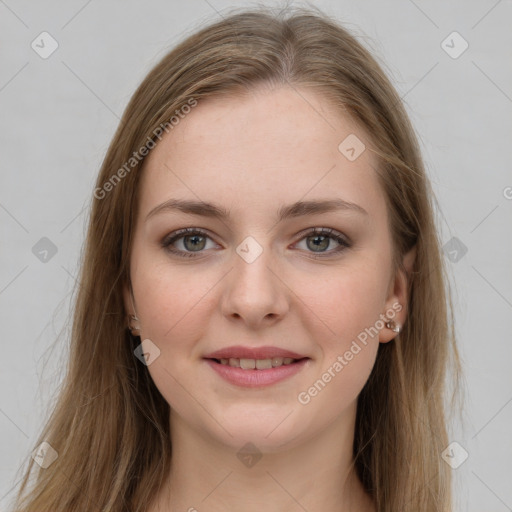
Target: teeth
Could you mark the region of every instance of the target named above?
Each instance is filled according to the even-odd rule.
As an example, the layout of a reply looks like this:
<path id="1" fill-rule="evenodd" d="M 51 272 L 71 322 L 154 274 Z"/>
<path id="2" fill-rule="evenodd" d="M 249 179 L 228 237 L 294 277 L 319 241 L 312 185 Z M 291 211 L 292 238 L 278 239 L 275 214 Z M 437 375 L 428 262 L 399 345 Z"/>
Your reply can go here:
<path id="1" fill-rule="evenodd" d="M 267 369 L 284 365 L 288 365 L 297 360 L 291 358 L 275 357 L 271 359 L 263 359 L 259 360 L 251 359 L 224 358 L 220 359 L 220 363 L 224 365 L 228 365 L 233 367 L 237 367 L 241 368 L 245 370 L 252 369 L 256 369 L 260 370 Z"/>
<path id="2" fill-rule="evenodd" d="M 256 361 L 252 359 L 240 359 L 239 362 L 239 366 L 243 369 L 255 369 L 256 365 Z"/>
<path id="3" fill-rule="evenodd" d="M 264 360 L 255 360 L 255 364 L 256 368 L 260 370 L 264 369 L 268 369 L 272 368 L 272 361 L 271 359 L 268 359 Z"/>

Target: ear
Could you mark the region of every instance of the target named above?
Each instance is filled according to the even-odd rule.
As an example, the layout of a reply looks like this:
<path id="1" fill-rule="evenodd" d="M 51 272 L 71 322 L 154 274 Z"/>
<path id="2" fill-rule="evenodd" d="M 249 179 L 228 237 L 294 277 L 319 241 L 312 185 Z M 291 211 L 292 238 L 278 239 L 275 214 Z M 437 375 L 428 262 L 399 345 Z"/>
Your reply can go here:
<path id="1" fill-rule="evenodd" d="M 123 287 L 123 297 L 124 307 L 127 314 L 127 325 L 134 336 L 140 336 L 140 322 L 137 317 L 136 312 L 134 307 L 134 303 L 132 291 L 129 283 L 125 283 Z"/>
<path id="2" fill-rule="evenodd" d="M 125 283 L 123 287 L 123 300 L 125 311 L 127 315 L 132 315 L 136 316 L 135 313 L 132 303 L 131 290 L 130 285 L 129 283 Z"/>
<path id="3" fill-rule="evenodd" d="M 410 281 L 410 276 L 413 269 L 416 258 L 416 244 L 412 249 L 403 256 L 402 262 L 403 268 L 399 268 L 396 273 L 393 280 L 390 284 L 388 294 L 385 305 L 385 311 L 382 312 L 383 316 L 395 322 L 396 325 L 402 329 L 407 317 L 407 308 L 409 297 L 408 285 Z M 379 342 L 386 343 L 394 339 L 398 334 L 391 329 L 385 326 L 379 333 Z"/>

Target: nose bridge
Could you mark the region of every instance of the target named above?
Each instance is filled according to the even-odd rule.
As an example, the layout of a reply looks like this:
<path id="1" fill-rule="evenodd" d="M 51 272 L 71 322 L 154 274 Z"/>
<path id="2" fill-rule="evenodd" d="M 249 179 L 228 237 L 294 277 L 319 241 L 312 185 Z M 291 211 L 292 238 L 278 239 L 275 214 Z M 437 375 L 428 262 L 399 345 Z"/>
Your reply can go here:
<path id="1" fill-rule="evenodd" d="M 248 236 L 236 247 L 233 262 L 234 267 L 229 277 L 225 294 L 224 311 L 226 315 L 237 315 L 243 318 L 248 322 L 258 322 L 269 316 L 274 317 L 282 315 L 287 308 L 287 301 L 282 282 L 277 276 L 277 272 L 275 264 L 275 258 L 268 246 L 261 243 L 252 236 Z"/>

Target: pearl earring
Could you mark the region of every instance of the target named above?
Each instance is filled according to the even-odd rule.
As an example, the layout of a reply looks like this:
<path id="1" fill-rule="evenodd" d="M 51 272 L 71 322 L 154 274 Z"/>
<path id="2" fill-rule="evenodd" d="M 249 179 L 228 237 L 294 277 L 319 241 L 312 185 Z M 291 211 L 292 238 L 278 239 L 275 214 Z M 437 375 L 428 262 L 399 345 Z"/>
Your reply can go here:
<path id="1" fill-rule="evenodd" d="M 389 321 L 385 323 L 386 328 L 390 329 L 394 332 L 396 333 L 400 333 L 401 329 L 401 327 L 392 320 Z"/>

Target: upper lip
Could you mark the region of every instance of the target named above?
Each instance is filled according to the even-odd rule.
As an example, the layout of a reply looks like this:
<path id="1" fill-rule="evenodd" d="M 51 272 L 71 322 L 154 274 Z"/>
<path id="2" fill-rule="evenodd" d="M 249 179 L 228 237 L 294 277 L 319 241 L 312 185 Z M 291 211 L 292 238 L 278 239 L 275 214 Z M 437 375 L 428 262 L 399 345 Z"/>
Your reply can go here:
<path id="1" fill-rule="evenodd" d="M 210 353 L 204 357 L 208 359 L 227 359 L 231 358 L 240 359 L 270 359 L 278 357 L 297 359 L 302 359 L 308 356 L 301 355 L 291 351 L 276 347 L 268 346 L 263 346 L 255 348 L 240 346 L 232 346 Z"/>

